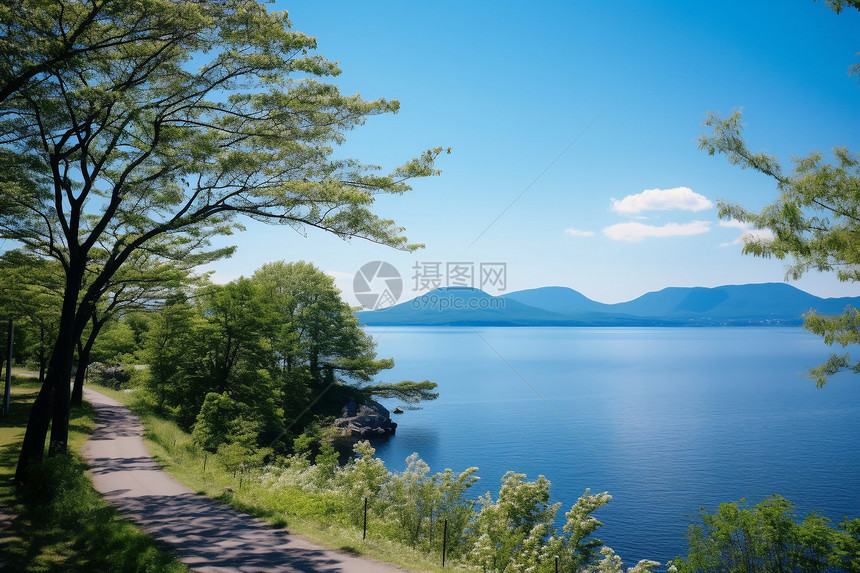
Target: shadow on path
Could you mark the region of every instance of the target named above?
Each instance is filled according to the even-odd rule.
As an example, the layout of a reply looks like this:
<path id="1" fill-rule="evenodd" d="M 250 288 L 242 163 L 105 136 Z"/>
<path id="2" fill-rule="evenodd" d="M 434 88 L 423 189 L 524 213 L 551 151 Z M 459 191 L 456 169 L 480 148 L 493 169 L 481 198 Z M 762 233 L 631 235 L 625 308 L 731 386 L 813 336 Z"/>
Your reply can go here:
<path id="1" fill-rule="evenodd" d="M 142 524 L 148 532 L 171 547 L 185 564 L 199 571 L 239 570 L 244 571 L 343 571 L 338 555 L 330 555 L 325 551 L 292 538 L 284 532 L 265 527 L 249 517 L 195 494 L 164 496 L 154 495 L 128 498 L 128 491 L 106 492 L 106 497 L 125 515 Z"/>
<path id="2" fill-rule="evenodd" d="M 206 573 L 234 572 L 253 573 L 259 572 L 352 573 L 392 573 L 403 571 L 393 566 L 351 556 L 315 545 L 195 493 L 170 477 L 157 466 L 144 445 L 140 421 L 124 405 L 93 391 L 85 389 L 85 397 L 95 408 L 97 428 L 83 449 L 83 455 L 90 465 L 94 485 L 110 503 L 175 552 L 181 561 L 194 570 Z"/>

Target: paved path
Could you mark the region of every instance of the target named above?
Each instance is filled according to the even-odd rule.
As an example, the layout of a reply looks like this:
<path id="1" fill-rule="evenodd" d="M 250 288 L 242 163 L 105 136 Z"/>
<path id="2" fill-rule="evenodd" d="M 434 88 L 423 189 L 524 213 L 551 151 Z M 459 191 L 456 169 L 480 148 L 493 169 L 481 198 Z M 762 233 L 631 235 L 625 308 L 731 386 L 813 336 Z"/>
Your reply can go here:
<path id="1" fill-rule="evenodd" d="M 142 439 L 143 428 L 138 418 L 120 403 L 94 391 L 85 388 L 85 398 L 95 407 L 97 427 L 84 447 L 83 454 L 90 466 L 95 487 L 107 500 L 157 539 L 171 547 L 181 561 L 196 571 L 208 573 L 237 572 L 292 572 L 395 573 L 403 571 L 393 566 L 354 557 L 315 545 L 195 493 L 163 472 L 151 457 Z"/>

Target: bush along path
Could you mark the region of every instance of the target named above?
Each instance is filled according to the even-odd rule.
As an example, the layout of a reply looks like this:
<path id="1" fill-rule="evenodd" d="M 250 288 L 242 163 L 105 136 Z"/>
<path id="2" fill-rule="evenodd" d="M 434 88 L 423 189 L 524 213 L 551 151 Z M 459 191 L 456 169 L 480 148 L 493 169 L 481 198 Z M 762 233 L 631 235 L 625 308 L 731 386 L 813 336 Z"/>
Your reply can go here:
<path id="1" fill-rule="evenodd" d="M 176 553 L 179 559 L 196 572 L 261 572 L 265 571 L 304 572 L 393 573 L 402 571 L 393 566 L 348 555 L 310 543 L 195 493 L 163 472 L 150 455 L 142 439 L 143 429 L 139 419 L 125 406 L 114 400 L 85 388 L 85 397 L 95 408 L 97 427 L 82 451 L 90 466 L 94 486 L 109 502 Z"/>

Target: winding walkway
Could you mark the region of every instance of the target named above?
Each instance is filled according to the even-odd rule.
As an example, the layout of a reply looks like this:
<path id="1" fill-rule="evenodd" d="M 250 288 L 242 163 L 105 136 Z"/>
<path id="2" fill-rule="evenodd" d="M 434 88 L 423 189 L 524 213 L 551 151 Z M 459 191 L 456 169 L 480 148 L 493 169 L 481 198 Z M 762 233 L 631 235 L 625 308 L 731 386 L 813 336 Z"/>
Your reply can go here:
<path id="1" fill-rule="evenodd" d="M 143 428 L 138 418 L 119 402 L 85 388 L 85 397 L 95 408 L 97 427 L 82 451 L 90 466 L 95 488 L 122 513 L 175 552 L 179 559 L 193 570 L 206 573 L 244 572 L 365 573 L 403 573 L 399 568 L 320 547 L 193 492 L 160 469 L 149 453 L 142 439 Z"/>

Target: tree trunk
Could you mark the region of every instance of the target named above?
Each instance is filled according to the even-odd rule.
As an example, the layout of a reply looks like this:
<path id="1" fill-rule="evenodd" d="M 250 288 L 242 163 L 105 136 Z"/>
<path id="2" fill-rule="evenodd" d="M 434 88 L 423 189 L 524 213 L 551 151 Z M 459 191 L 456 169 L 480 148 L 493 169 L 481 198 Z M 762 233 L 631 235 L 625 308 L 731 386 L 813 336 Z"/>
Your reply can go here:
<path id="1" fill-rule="evenodd" d="M 84 382 L 90 359 L 91 351 L 102 324 L 93 319 L 93 325 L 89 335 L 86 341 L 82 346 L 80 342 L 78 338 L 78 360 L 71 397 L 70 405 L 74 407 L 78 407 L 82 406 L 82 391 Z"/>
<path id="2" fill-rule="evenodd" d="M 53 456 L 67 452 L 70 390 L 69 384 L 71 373 L 76 335 L 78 331 L 76 317 L 84 265 L 80 265 L 80 270 L 76 272 L 70 270 L 67 276 L 57 338 L 50 358 L 46 375 L 38 396 L 32 407 L 16 471 L 15 480 L 17 484 L 26 481 L 30 463 L 42 459 L 49 425 L 51 429 L 49 455 Z"/>
<path id="3" fill-rule="evenodd" d="M 42 385 L 39 393 L 31 409 L 27 428 L 21 450 L 15 476 L 15 483 L 21 483 L 26 481 L 29 464 L 42 458 L 44 453 L 44 447 L 49 425 L 54 387 L 47 379 Z"/>
<path id="4" fill-rule="evenodd" d="M 82 407 L 82 394 L 83 384 L 89 362 L 89 353 L 79 345 L 77 366 L 75 372 L 74 382 L 72 388 L 70 403 L 71 407 Z"/>
<path id="5" fill-rule="evenodd" d="M 70 382 L 73 363 L 75 333 L 72 327 L 71 332 L 58 338 L 58 344 L 54 350 L 47 374 L 46 382 L 54 384 L 53 414 L 49 447 L 48 452 L 51 457 L 61 454 L 66 453 L 67 449 L 70 402 Z"/>

